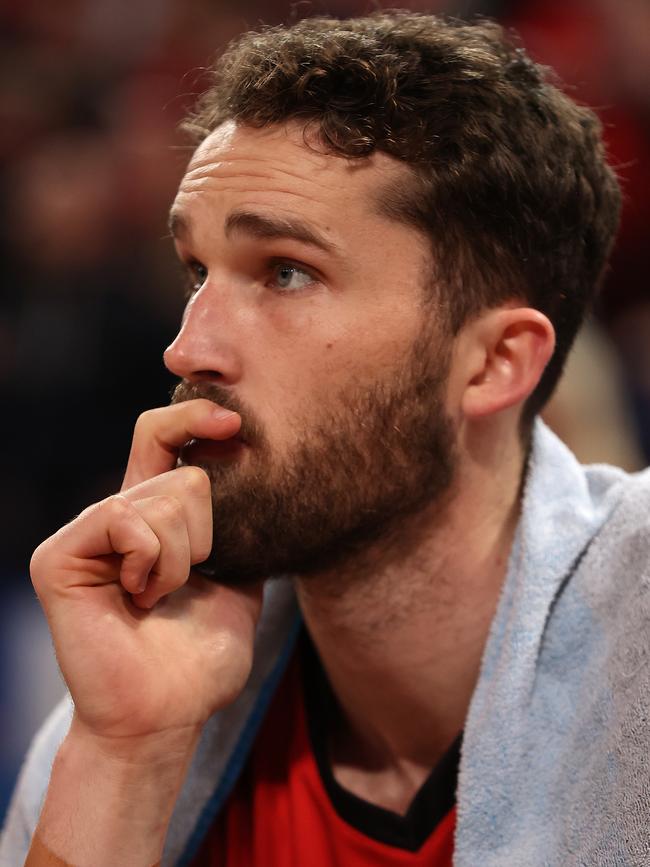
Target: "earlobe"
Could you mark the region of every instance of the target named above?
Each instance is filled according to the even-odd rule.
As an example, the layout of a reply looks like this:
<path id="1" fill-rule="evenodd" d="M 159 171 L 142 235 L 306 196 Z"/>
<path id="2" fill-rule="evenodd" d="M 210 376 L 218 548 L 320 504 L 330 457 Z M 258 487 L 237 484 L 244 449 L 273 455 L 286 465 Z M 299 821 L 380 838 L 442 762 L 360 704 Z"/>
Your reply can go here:
<path id="1" fill-rule="evenodd" d="M 516 307 L 489 311 L 470 325 L 470 332 L 467 336 L 473 348 L 474 368 L 468 369 L 467 383 L 462 398 L 462 413 L 469 419 L 480 419 L 524 402 L 535 389 L 554 350 L 555 344 L 555 332 L 550 320 L 537 309 Z"/>

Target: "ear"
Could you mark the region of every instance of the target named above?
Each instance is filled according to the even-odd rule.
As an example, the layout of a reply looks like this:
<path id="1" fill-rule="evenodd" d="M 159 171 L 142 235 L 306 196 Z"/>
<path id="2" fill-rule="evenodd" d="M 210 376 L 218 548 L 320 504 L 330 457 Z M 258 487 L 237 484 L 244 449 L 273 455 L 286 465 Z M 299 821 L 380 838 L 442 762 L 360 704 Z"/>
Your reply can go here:
<path id="1" fill-rule="evenodd" d="M 458 349 L 467 362 L 464 372 L 464 388 L 461 400 L 462 413 L 469 419 L 479 419 L 524 402 L 536 387 L 555 348 L 555 333 L 552 324 L 544 314 L 532 308 L 518 307 L 493 309 L 469 323 L 461 333 Z"/>

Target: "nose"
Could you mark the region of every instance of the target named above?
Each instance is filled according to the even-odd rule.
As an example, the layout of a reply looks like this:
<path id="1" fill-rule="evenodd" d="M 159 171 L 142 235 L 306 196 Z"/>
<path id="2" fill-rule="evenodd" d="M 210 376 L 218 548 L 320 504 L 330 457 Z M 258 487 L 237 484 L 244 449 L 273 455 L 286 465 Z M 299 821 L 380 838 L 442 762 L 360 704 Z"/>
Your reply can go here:
<path id="1" fill-rule="evenodd" d="M 165 365 L 170 372 L 179 377 L 192 382 L 203 381 L 218 381 L 223 384 L 236 382 L 241 374 L 240 358 L 235 349 L 237 341 L 231 316 L 227 317 L 223 299 L 219 301 L 215 292 L 206 283 L 190 300 L 185 310 L 179 332 L 174 340 L 165 351 L 163 356 Z"/>

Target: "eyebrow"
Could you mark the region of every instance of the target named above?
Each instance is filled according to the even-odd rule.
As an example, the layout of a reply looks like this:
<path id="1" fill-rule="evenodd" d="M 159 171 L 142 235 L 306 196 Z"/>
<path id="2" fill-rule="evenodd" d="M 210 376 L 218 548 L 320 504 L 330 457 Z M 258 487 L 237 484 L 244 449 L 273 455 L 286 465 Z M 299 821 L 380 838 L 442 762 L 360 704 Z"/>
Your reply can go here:
<path id="1" fill-rule="evenodd" d="M 327 239 L 315 229 L 302 220 L 290 217 L 272 217 L 242 210 L 234 210 L 225 220 L 225 233 L 227 237 L 235 233 L 245 234 L 251 237 L 263 240 L 288 239 L 312 246 L 328 253 L 335 253 L 337 249 L 336 245 Z"/>
<path id="2" fill-rule="evenodd" d="M 173 238 L 178 238 L 189 233 L 189 222 L 177 211 L 172 210 L 169 215 L 168 220 L 168 229 Z"/>
<path id="3" fill-rule="evenodd" d="M 339 247 L 307 223 L 297 218 L 269 216 L 239 209 L 230 213 L 225 220 L 224 231 L 227 238 L 236 233 L 258 239 L 265 240 L 288 239 L 312 246 L 331 254 L 339 253 Z M 190 222 L 180 212 L 172 210 L 168 223 L 169 231 L 174 238 L 179 238 L 190 233 Z"/>

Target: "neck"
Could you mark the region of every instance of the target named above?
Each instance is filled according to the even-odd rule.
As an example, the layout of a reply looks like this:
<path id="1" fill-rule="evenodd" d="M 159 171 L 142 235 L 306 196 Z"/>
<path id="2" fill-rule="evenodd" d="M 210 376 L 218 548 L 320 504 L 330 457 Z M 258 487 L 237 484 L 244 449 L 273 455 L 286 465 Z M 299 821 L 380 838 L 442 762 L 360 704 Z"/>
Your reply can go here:
<path id="1" fill-rule="evenodd" d="M 332 764 L 364 766 L 366 770 L 409 767 L 424 772 L 434 766 L 462 729 L 478 675 L 482 653 L 503 582 L 519 512 L 519 496 L 524 459 L 522 450 L 500 448 L 490 456 L 468 452 L 459 466 L 453 491 L 444 507 L 434 504 L 400 529 L 400 544 L 381 544 L 342 572 L 296 579 L 298 598 L 305 620 L 340 706 L 340 724 L 332 740 Z"/>

